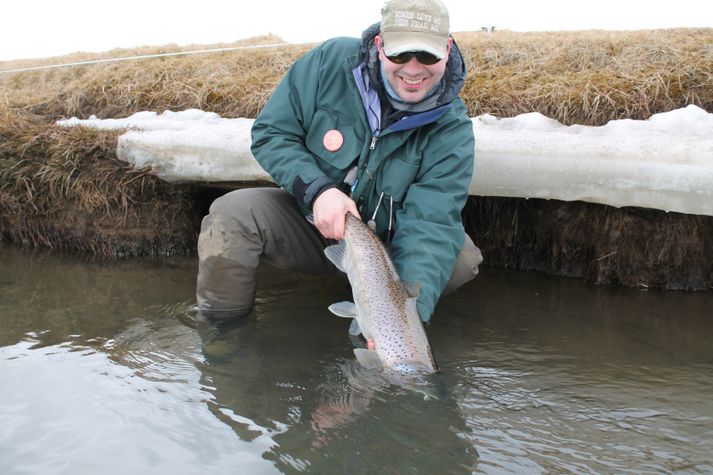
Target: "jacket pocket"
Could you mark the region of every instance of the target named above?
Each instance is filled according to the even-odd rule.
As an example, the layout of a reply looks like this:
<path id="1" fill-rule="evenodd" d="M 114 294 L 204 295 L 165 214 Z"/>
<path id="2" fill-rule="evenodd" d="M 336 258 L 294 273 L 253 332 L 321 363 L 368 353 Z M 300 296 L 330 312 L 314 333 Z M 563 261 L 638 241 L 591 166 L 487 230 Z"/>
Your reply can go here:
<path id="1" fill-rule="evenodd" d="M 337 114 L 326 110 L 319 110 L 315 114 L 310 124 L 306 139 L 306 147 L 317 158 L 318 166 L 329 175 L 333 177 L 345 170 L 358 158 L 361 146 L 361 141 L 357 135 L 355 126 Z"/>
<path id="2" fill-rule="evenodd" d="M 416 180 L 420 165 L 420 160 L 406 160 L 399 154 L 395 154 L 384 161 L 381 172 L 377 175 L 376 188 L 379 193 L 383 192 L 391 198 L 400 206 L 404 200 L 408 189 Z"/>
<path id="3" fill-rule="evenodd" d="M 410 186 L 414 183 L 419 170 L 420 160 L 405 161 L 401 155 L 397 153 L 384 160 L 377 174 L 374 186 L 374 202 L 368 216 L 375 221 L 377 235 L 388 245 L 397 226 L 396 218 L 398 211 L 402 209 L 405 200 Z"/>

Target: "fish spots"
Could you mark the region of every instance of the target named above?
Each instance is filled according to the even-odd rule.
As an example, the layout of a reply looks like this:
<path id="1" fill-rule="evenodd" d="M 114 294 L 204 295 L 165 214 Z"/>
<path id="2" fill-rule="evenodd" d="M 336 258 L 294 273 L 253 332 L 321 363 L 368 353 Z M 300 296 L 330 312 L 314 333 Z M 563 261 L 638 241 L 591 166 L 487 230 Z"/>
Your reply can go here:
<path id="1" fill-rule="evenodd" d="M 367 340 L 367 348 L 374 350 L 385 366 L 394 369 L 421 368 L 426 371 L 434 371 L 435 367 L 430 352 L 430 347 L 413 298 L 404 284 L 400 279 L 386 249 L 373 232 L 364 223 L 348 214 L 344 240 L 345 246 L 345 269 L 348 275 L 357 311 L 357 320 L 364 336 Z"/>

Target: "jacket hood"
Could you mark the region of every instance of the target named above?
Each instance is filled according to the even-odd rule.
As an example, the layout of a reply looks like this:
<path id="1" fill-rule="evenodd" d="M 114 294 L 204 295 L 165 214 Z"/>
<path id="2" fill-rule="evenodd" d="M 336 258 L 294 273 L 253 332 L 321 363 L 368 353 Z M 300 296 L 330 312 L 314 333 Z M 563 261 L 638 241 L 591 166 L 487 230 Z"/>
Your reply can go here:
<path id="1" fill-rule="evenodd" d="M 464 60 L 457 45 L 454 40 L 450 53 L 444 74 L 441 84 L 441 92 L 436 98 L 430 109 L 448 104 L 457 98 L 464 85 L 466 76 L 466 69 Z M 380 23 L 375 23 L 369 27 L 363 32 L 360 52 L 363 64 L 365 64 L 369 75 L 370 82 L 378 87 L 379 94 L 384 98 L 388 97 L 380 73 L 381 66 L 377 47 L 373 39 L 380 33 Z"/>

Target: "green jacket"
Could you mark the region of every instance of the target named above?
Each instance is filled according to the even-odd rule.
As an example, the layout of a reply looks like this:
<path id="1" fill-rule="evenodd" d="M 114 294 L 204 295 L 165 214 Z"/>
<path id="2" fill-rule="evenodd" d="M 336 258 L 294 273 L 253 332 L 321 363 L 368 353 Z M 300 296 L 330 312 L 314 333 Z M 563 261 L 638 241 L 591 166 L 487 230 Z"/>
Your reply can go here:
<path id="1" fill-rule="evenodd" d="M 252 130 L 252 154 L 277 183 L 295 196 L 305 216 L 310 215 L 312 203 L 321 190 L 341 184 L 350 168 L 358 164 L 357 179 L 352 195 L 364 220 L 370 220 L 375 213 L 376 233 L 388 244 L 392 259 L 402 280 L 420 287 L 418 303 L 422 320 L 429 321 L 439 297 L 450 277 L 465 238 L 460 214 L 467 198 L 474 165 L 474 140 L 472 124 L 462 101 L 457 97 L 466 74 L 457 46 L 452 49 L 446 73 L 450 90 L 443 92 L 440 106 L 433 110 L 409 115 L 372 133 L 357 82 L 369 74 L 367 66 L 371 62 L 371 84 L 380 81 L 373 73 L 374 64 L 378 64 L 371 42 L 379 24 L 366 31 L 364 39 L 339 38 L 325 42 L 304 55 L 291 67 L 254 123 Z M 343 137 L 343 144 L 335 151 L 329 151 L 323 142 L 326 132 L 337 129 Z M 458 81 L 450 81 L 450 75 L 457 76 Z M 396 113 L 394 120 L 404 115 Z"/>

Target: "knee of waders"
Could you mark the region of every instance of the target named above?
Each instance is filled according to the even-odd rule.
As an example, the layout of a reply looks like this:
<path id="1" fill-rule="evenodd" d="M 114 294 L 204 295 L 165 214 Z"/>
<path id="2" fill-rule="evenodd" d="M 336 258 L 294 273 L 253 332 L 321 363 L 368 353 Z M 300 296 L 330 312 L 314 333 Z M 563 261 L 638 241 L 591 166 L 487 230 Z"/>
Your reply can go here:
<path id="1" fill-rule="evenodd" d="M 261 247 L 260 233 L 251 208 L 250 190 L 236 190 L 216 199 L 211 206 L 208 214 L 203 218 L 198 243 L 198 256 L 201 261 L 217 256 L 223 258 L 244 261 L 246 252 L 253 254 Z M 251 257 L 246 264 L 252 264 L 255 257 Z"/>
<path id="2" fill-rule="evenodd" d="M 225 195 L 215 200 L 211 206 L 209 213 L 203 219 L 197 247 L 199 260 L 196 290 L 198 314 L 211 319 L 223 320 L 248 315 L 254 307 L 255 293 L 255 277 L 263 245 L 251 205 L 251 199 L 243 199 L 244 193 L 240 190 Z"/>

